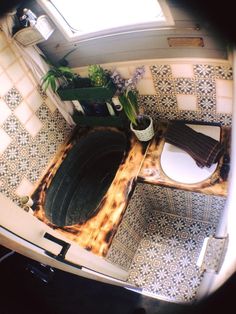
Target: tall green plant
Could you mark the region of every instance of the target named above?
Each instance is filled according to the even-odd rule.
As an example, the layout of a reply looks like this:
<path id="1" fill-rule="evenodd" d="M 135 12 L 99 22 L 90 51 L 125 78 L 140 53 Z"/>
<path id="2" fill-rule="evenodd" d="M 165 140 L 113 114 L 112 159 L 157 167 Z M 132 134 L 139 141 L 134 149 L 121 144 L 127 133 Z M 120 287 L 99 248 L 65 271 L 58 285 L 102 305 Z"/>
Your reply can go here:
<path id="1" fill-rule="evenodd" d="M 131 121 L 133 125 L 137 126 L 138 122 L 138 107 L 137 92 L 135 91 L 129 90 L 119 96 L 119 100 L 127 117 Z"/>

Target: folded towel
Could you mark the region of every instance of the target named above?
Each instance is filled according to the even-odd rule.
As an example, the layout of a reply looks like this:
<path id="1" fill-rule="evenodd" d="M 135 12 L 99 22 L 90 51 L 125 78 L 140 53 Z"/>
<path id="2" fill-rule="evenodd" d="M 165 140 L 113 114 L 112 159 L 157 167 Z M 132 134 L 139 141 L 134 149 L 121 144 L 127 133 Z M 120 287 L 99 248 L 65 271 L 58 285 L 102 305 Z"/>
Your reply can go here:
<path id="1" fill-rule="evenodd" d="M 201 133 L 195 131 L 191 128 L 182 123 L 177 123 L 171 122 L 169 125 L 164 137 L 167 142 L 180 148 L 187 152 L 196 162 L 198 166 L 202 168 L 203 166 L 209 167 L 213 164 L 217 162 L 224 152 L 224 146 L 218 141 L 208 136 Z"/>

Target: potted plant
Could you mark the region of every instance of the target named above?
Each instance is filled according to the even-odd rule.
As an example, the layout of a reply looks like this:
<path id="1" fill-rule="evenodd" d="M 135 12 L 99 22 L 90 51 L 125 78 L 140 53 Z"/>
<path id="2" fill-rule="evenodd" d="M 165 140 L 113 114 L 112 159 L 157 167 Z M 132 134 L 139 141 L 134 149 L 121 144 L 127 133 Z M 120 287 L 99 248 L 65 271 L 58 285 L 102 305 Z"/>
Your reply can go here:
<path id="1" fill-rule="evenodd" d="M 136 69 L 132 78 L 128 80 L 123 79 L 118 72 L 113 73 L 112 78 L 118 89 L 118 98 L 121 105 L 125 114 L 130 122 L 130 128 L 136 136 L 140 141 L 148 141 L 154 137 L 154 131 L 153 122 L 152 118 L 146 115 L 139 112 L 138 103 L 138 92 L 136 88 L 136 83 L 137 85 L 138 80 L 142 78 L 144 73 L 144 67 Z"/>
<path id="2" fill-rule="evenodd" d="M 43 55 L 41 55 L 41 56 L 45 62 L 49 65 L 49 69 L 47 73 L 42 77 L 42 86 L 45 91 L 50 87 L 52 91 L 56 93 L 59 87 L 66 88 L 69 86 L 74 85 L 74 83 L 79 77 L 79 75 L 72 72 L 72 70 L 68 67 L 54 64 L 48 59 Z"/>
<path id="3" fill-rule="evenodd" d="M 65 87 L 58 88 L 57 92 L 62 100 L 75 100 L 91 102 L 98 101 L 105 101 L 110 100 L 116 91 L 116 89 L 109 77 L 108 72 L 98 65 L 90 65 L 88 68 L 88 78 L 83 78 L 77 75 L 72 81 L 73 84 L 69 84 Z"/>
<path id="4" fill-rule="evenodd" d="M 73 72 L 72 69 L 67 66 L 55 65 L 42 55 L 43 60 L 51 67 L 42 79 L 42 86 L 45 90 L 50 87 L 54 92 L 58 94 L 61 100 L 75 100 L 79 101 L 84 113 L 75 109 L 72 117 L 75 123 L 77 123 L 82 126 L 107 126 L 126 127 L 127 121 L 126 117 L 123 112 L 118 114 L 114 109 L 114 106 L 112 102 L 112 98 L 116 91 L 116 87 L 111 78 L 110 73 L 99 65 L 90 65 L 88 68 L 88 77 L 81 77 Z"/>
<path id="5" fill-rule="evenodd" d="M 129 90 L 119 96 L 119 100 L 127 117 L 130 121 L 130 128 L 136 136 L 140 141 L 148 141 L 153 138 L 154 134 L 153 122 L 152 118 L 146 115 L 139 113 L 138 106 L 137 96 L 137 92 L 135 91 Z"/>
<path id="6" fill-rule="evenodd" d="M 103 101 L 110 100 L 115 93 L 116 92 L 116 88 L 113 83 L 109 76 L 108 72 L 98 65 L 92 65 L 88 67 L 89 73 L 89 77 L 81 77 L 77 74 L 72 71 L 72 69 L 67 66 L 63 66 L 54 64 L 42 55 L 41 55 L 44 60 L 50 67 L 48 71 L 42 78 L 42 86 L 45 90 L 50 86 L 54 92 L 58 94 L 61 100 L 98 101 Z"/>

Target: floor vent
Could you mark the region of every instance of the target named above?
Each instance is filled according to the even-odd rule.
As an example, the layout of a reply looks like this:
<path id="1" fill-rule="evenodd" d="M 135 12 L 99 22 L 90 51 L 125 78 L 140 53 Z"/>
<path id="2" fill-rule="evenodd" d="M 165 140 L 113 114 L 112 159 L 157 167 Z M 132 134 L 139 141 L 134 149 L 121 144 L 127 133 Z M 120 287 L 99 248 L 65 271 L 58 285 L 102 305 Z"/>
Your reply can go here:
<path id="1" fill-rule="evenodd" d="M 228 237 L 222 238 L 218 238 L 210 236 L 211 237 L 206 237 L 203 244 L 202 249 L 197 262 L 197 266 L 201 268 L 201 270 L 213 271 L 216 273 L 218 273 L 222 265 L 224 259 L 228 244 Z"/>

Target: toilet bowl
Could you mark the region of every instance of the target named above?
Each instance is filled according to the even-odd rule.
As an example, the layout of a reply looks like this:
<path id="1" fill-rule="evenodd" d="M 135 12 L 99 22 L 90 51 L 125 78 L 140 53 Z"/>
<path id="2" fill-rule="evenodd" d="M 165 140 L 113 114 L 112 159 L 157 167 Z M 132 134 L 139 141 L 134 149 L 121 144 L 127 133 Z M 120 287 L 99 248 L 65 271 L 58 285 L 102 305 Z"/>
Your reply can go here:
<path id="1" fill-rule="evenodd" d="M 169 143 L 165 142 L 161 156 L 160 163 L 161 163 L 161 167 L 166 176 L 175 181 L 180 183 L 187 184 L 195 184 L 203 181 L 207 179 L 212 176 L 215 171 L 217 167 L 217 163 L 213 164 L 210 168 L 205 167 L 201 168 L 197 165 L 195 161 L 188 153 L 181 149 Z M 219 141 L 220 139 L 220 126 L 205 125 L 187 124 L 187 126 L 198 132 L 202 133 L 215 139 Z"/>

